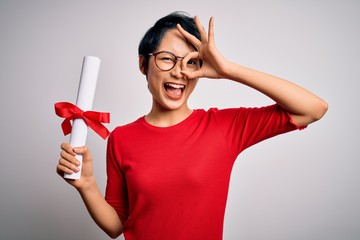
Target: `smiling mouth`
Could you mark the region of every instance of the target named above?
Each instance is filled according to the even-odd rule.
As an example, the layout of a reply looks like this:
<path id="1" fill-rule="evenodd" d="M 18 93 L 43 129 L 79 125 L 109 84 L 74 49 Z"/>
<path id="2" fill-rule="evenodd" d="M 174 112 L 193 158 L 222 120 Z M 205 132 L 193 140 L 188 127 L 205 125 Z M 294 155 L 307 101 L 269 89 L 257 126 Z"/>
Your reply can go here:
<path id="1" fill-rule="evenodd" d="M 164 86 L 165 90 L 170 94 L 172 95 L 179 96 L 183 93 L 185 89 L 185 85 L 172 83 L 165 83 Z"/>

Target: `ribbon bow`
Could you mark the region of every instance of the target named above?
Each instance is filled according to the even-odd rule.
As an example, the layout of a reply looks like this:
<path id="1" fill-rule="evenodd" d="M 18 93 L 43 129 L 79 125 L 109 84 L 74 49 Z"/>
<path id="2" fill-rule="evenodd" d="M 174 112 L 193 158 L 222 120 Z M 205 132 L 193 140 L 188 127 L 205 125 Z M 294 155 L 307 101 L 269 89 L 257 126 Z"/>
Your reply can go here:
<path id="1" fill-rule="evenodd" d="M 110 123 L 110 113 L 104 113 L 92 111 L 83 111 L 75 105 L 71 103 L 67 102 L 59 102 L 55 104 L 55 113 L 60 117 L 66 118 L 61 125 L 64 135 L 71 133 L 72 127 L 70 121 L 79 118 L 83 119 L 87 126 L 91 128 L 99 135 L 105 140 L 110 133 L 105 126 L 100 123 Z"/>

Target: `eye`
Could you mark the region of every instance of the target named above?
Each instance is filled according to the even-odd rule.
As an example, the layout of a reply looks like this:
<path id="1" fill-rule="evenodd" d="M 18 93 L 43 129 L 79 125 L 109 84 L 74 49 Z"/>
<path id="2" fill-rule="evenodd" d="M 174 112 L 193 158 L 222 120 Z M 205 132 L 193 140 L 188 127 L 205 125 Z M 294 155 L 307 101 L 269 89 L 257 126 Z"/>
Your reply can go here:
<path id="1" fill-rule="evenodd" d="M 197 66 L 199 65 L 199 61 L 196 59 L 190 59 L 187 63 L 188 65 L 192 65 Z"/>
<path id="2" fill-rule="evenodd" d="M 163 57 L 159 60 L 166 61 L 172 61 L 174 60 L 170 57 Z"/>
<path id="3" fill-rule="evenodd" d="M 158 60 L 165 62 L 175 62 L 175 60 L 174 56 L 170 55 L 172 54 L 165 53 L 161 53 L 157 56 Z"/>

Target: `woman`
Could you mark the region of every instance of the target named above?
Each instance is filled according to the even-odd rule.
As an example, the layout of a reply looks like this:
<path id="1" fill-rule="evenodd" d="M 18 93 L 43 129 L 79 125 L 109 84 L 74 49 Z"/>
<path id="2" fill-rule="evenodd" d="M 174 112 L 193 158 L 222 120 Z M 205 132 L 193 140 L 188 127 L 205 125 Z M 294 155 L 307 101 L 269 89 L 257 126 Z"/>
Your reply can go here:
<path id="1" fill-rule="evenodd" d="M 110 237 L 115 238 L 123 232 L 127 240 L 151 239 L 164 240 L 188 239 L 215 240 L 222 239 L 225 208 L 231 171 L 234 161 L 243 150 L 263 140 L 292 130 L 305 128 L 309 124 L 320 119 L 327 110 L 327 103 L 312 93 L 288 81 L 238 65 L 223 57 L 214 44 L 214 20 L 210 17 L 208 34 L 203 29 L 197 17 L 193 18 L 183 13 L 175 12 L 159 20 L 145 35 L 139 45 L 139 69 L 146 77 L 152 97 L 152 107 L 149 113 L 129 124 L 117 127 L 111 134 L 108 141 L 107 156 L 107 171 L 108 177 L 105 198 L 101 195 L 92 172 L 92 157 L 86 146 L 74 148 L 65 143 L 61 145 L 62 150 L 57 169 L 58 174 L 77 172 L 79 164 L 74 156 L 78 154 L 83 155 L 82 173 L 80 180 L 65 180 L 78 190 L 92 218 Z M 258 108 L 216 109 L 191 109 L 187 102 L 199 78 L 228 79 L 248 86 L 266 95 L 275 101 L 274 105 Z"/>

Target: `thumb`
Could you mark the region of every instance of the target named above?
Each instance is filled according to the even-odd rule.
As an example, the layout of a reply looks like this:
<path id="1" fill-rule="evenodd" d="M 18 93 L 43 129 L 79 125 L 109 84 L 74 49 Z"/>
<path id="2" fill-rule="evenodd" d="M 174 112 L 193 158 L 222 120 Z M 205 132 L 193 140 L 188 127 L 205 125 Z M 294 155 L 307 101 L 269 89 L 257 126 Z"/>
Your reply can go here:
<path id="1" fill-rule="evenodd" d="M 198 70 L 199 71 L 192 72 L 185 70 L 181 70 L 181 74 L 182 74 L 188 79 L 196 79 L 202 77 L 202 75 L 201 77 L 202 72 Z"/>
<path id="2" fill-rule="evenodd" d="M 81 155 L 82 155 L 83 159 L 83 160 L 88 161 L 86 160 L 91 160 L 91 154 L 87 146 L 82 146 L 80 147 L 76 147 L 73 149 L 76 154 Z"/>

